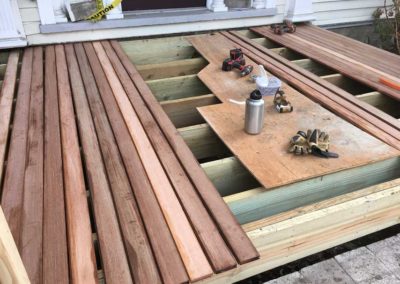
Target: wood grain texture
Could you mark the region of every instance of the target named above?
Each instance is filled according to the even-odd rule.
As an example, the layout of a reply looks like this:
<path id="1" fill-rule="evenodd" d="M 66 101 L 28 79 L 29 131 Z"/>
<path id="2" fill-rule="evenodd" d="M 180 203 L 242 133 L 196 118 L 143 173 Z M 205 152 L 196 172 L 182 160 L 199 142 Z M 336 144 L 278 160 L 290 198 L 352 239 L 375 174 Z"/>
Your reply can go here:
<path id="1" fill-rule="evenodd" d="M 148 136 L 164 168 L 187 215 L 202 246 L 206 253 L 211 264 L 216 272 L 219 272 L 230 269 L 236 266 L 236 262 L 218 231 L 197 193 L 167 141 L 164 135 L 148 109 L 116 54 L 109 43 L 105 41 L 102 44 L 113 66 L 115 71 L 129 98 L 142 124 L 147 131 Z"/>
<path id="2" fill-rule="evenodd" d="M 269 27 L 259 27 L 250 29 L 257 33 L 283 45 L 288 46 L 293 50 L 309 57 L 316 61 L 328 66 L 349 77 L 355 80 L 365 84 L 378 91 L 388 95 L 396 99 L 400 100 L 400 92 L 389 87 L 379 82 L 379 78 L 384 74 L 389 78 L 398 80 L 399 72 L 394 76 L 355 60 L 353 58 L 331 50 L 313 42 L 309 39 L 305 40 L 293 34 L 286 34 L 283 36 L 276 35 Z M 362 48 L 359 53 L 366 53 Z M 394 64 L 395 61 L 387 61 Z M 299 27 L 300 31 L 303 27 Z"/>
<path id="3" fill-rule="evenodd" d="M 151 185 L 136 149 L 131 138 L 122 115 L 115 100 L 106 76 L 102 69 L 99 60 L 91 43 L 83 43 L 95 79 L 111 127 L 114 133 L 116 142 L 119 148 L 124 165 L 136 199 L 139 210 L 143 219 L 143 222 L 146 229 L 163 282 L 168 283 L 184 283 L 188 282 L 188 277 L 178 251 L 153 191 Z M 129 254 L 132 258 L 136 258 L 136 254 Z M 79 45 L 75 47 L 79 55 Z"/>
<path id="4" fill-rule="evenodd" d="M 18 66 L 19 58 L 19 50 L 15 50 L 10 53 L 8 60 L 7 67 L 4 76 L 4 82 L 1 88 L 0 97 L 0 185 L 2 181 L 6 151 L 9 134 L 10 125 L 13 101 L 15 93 L 17 81 Z"/>
<path id="5" fill-rule="evenodd" d="M 79 148 L 78 135 L 75 122 L 72 98 L 64 49 L 63 45 L 56 45 L 57 81 L 58 85 L 60 116 L 63 166 L 66 206 L 68 242 L 71 282 L 80 283 L 98 283 L 97 275 L 96 264 L 93 245 L 87 197 Z"/>
<path id="6" fill-rule="evenodd" d="M 228 33 L 222 32 L 221 34 L 227 37 L 243 50 L 247 56 L 259 64 L 261 64 L 276 76 L 289 83 L 296 88 L 302 91 L 302 93 L 331 111 L 340 116 L 365 131 L 373 135 L 388 144 L 400 150 L 399 141 L 394 135 L 398 134 L 387 124 L 381 124 L 379 125 L 385 129 L 381 129 L 370 122 L 371 116 L 366 112 L 359 108 L 354 108 L 349 101 L 330 93 L 329 90 L 305 77 L 303 77 L 298 73 L 290 68 L 281 64 L 269 54 L 268 55 L 251 46 L 247 45 Z"/>
<path id="7" fill-rule="evenodd" d="M 15 115 L 13 121 L 13 129 L 11 134 L 10 145 L 8 152 L 8 160 L 5 172 L 2 193 L 2 204 L 5 216 L 16 244 L 20 249 L 20 233 L 22 217 L 23 196 L 25 168 L 27 152 L 26 150 L 28 137 L 30 98 L 30 94 L 32 70 L 33 48 L 27 48 L 24 52 L 16 105 L 15 110 Z"/>
<path id="8" fill-rule="evenodd" d="M 171 147 L 175 152 L 186 172 L 192 181 L 210 214 L 215 221 L 220 231 L 240 264 L 245 263 L 258 258 L 259 254 L 217 191 L 214 186 L 198 163 L 193 154 L 184 141 L 155 98 L 151 91 L 142 78 L 135 67 L 124 52 L 118 42 L 110 41 L 113 47 L 135 85 L 152 114 L 161 128 Z"/>
<path id="9" fill-rule="evenodd" d="M 244 132 L 244 105 L 239 106 L 228 102 L 218 105 L 199 108 L 200 112 L 217 134 L 264 187 L 271 188 L 345 169 L 396 156 L 399 152 L 390 147 L 322 108 L 291 88 L 284 85 L 283 89 L 294 107 L 294 112 L 282 114 L 276 112 L 273 103 L 273 97 L 265 97 L 265 119 L 263 131 L 258 135 L 249 135 Z M 221 70 L 216 70 L 215 66 L 225 58 L 231 48 L 236 47 L 233 43 L 219 35 L 214 36 L 203 36 L 193 37 L 191 41 L 197 50 L 202 54 L 211 53 L 214 65 L 210 65 L 201 71 L 199 76 L 215 95 L 227 99 L 227 94 L 233 98 L 243 100 L 247 97 L 254 88 L 254 84 L 247 80 L 233 80 L 225 86 L 224 90 L 220 89 L 221 74 L 226 74 Z M 299 157 L 287 152 L 290 138 L 300 130 L 305 131 L 309 128 L 318 128 L 329 133 L 331 138 L 332 151 L 340 155 L 340 159 L 323 159 L 312 156 Z M 359 151 L 360 148 L 371 149 L 368 153 Z M 253 61 L 248 60 L 250 64 L 255 65 Z"/>
<path id="10" fill-rule="evenodd" d="M 96 230 L 101 253 L 102 265 L 104 272 L 105 280 L 109 283 L 133 283 L 130 273 L 115 209 L 105 168 L 91 113 L 89 107 L 82 79 L 73 46 L 69 44 L 64 46 L 66 55 L 69 74 L 70 76 L 73 98 L 82 147 L 87 181 L 91 195 L 94 212 L 94 217 L 96 224 Z"/>
<path id="11" fill-rule="evenodd" d="M 79 64 L 81 74 L 94 123 L 110 184 L 121 229 L 127 256 L 135 283 L 160 283 L 160 279 L 155 261 L 146 234 L 129 181 L 123 165 L 120 153 L 107 117 L 106 111 L 103 104 L 91 69 L 82 44 L 74 44 L 75 51 Z"/>
<path id="12" fill-rule="evenodd" d="M 0 206 L 0 260 L 1 264 L 0 269 L 0 282 L 6 284 L 29 284 L 30 282 L 26 271 L 22 261 L 10 230 L 4 215 L 2 208 Z"/>
<path id="13" fill-rule="evenodd" d="M 42 283 L 42 240 L 43 218 L 43 174 L 44 142 L 44 123 L 43 118 L 44 108 L 43 85 L 43 51 L 42 47 L 35 47 L 33 51 L 33 66 L 35 66 L 35 70 L 32 74 L 31 93 L 29 117 L 29 125 L 27 147 L 27 157 L 25 169 L 23 209 L 21 228 L 21 257 L 25 265 L 29 277 L 32 283 Z"/>
<path id="14" fill-rule="evenodd" d="M 101 63 L 103 69 L 107 77 L 119 107 L 140 157 L 161 207 L 169 227 L 171 231 L 191 281 L 199 280 L 207 277 L 212 274 L 212 270 L 204 253 L 192 229 L 190 224 L 169 180 L 147 136 L 145 131 L 124 90 L 100 42 L 94 42 L 93 46 Z"/>
<path id="15" fill-rule="evenodd" d="M 45 77 L 44 79 L 45 87 L 44 138 L 44 182 L 43 205 L 43 283 L 69 283 L 68 256 L 68 250 L 66 224 L 64 190 L 63 179 L 60 124 L 57 84 L 56 62 L 54 46 L 46 46 L 45 51 Z"/>

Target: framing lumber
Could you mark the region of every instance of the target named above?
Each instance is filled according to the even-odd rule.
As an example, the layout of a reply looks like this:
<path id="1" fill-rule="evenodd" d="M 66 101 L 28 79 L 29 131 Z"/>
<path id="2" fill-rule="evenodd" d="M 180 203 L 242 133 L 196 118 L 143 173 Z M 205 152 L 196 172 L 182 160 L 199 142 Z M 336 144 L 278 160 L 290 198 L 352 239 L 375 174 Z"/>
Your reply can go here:
<path id="1" fill-rule="evenodd" d="M 120 110 L 123 116 L 140 157 L 154 190 L 177 246 L 191 281 L 201 280 L 212 275 L 212 270 L 191 227 L 188 219 L 178 199 L 163 167 L 157 156 L 141 123 L 127 96 L 125 91 L 115 72 L 112 68 L 112 65 L 106 54 L 104 49 L 100 42 L 94 42 L 93 46 L 99 58 L 102 67 L 107 77 Z"/>
<path id="2" fill-rule="evenodd" d="M 106 280 L 112 283 L 133 283 L 129 271 L 129 267 L 124 248 L 110 187 L 108 180 L 95 129 L 85 91 L 83 82 L 74 50 L 72 44 L 66 44 L 65 49 L 69 74 L 71 82 L 72 96 L 74 102 L 84 159 L 87 179 L 91 197 L 93 202 L 94 215 L 96 226 L 96 230 L 101 252 L 102 260 L 102 266 Z M 118 262 L 114 261 L 118 258 Z"/>
<path id="3" fill-rule="evenodd" d="M 292 61 L 292 62 L 305 69 L 319 76 L 330 75 L 335 73 L 337 72 L 327 67 L 308 58 L 305 59 L 293 60 Z"/>
<path id="4" fill-rule="evenodd" d="M 306 57 L 302 55 L 285 47 L 279 47 L 277 48 L 270 48 L 269 50 L 289 60 L 298 60 L 303 59 Z"/>
<path id="5" fill-rule="evenodd" d="M 6 64 L 8 59 L 9 53 L 11 53 L 7 51 L 4 51 L 0 52 L 0 64 Z"/>
<path id="6" fill-rule="evenodd" d="M 183 60 L 160 63 L 141 65 L 137 65 L 138 70 L 144 79 L 145 80 L 151 80 L 162 79 L 172 77 L 182 76 L 195 74 L 199 72 L 203 68 L 207 65 L 207 61 L 201 57 L 196 58 L 182 59 Z M 1 66 L 0 64 L 0 76 L 1 74 Z"/>
<path id="7" fill-rule="evenodd" d="M 177 128 L 185 127 L 198 124 L 201 124 L 205 122 L 203 118 L 200 114 L 196 108 L 200 107 L 219 103 L 218 98 L 212 94 L 207 94 L 209 95 L 204 95 L 181 99 L 174 100 L 164 101 L 160 103 L 164 110 L 175 126 Z"/>
<path id="8" fill-rule="evenodd" d="M 0 270 L 0 282 L 6 284 L 17 284 L 30 283 L 28 276 L 20 256 L 7 222 L 4 215 L 2 208 L 0 206 L 0 263 L 1 261 Z"/>
<path id="9" fill-rule="evenodd" d="M 125 90 L 131 103 L 135 110 L 141 123 L 147 128 L 147 134 L 173 186 L 183 208 L 190 221 L 214 271 L 219 272 L 231 269 L 236 266 L 236 262 L 218 231 L 192 184 L 186 175 L 182 167 L 159 127 L 141 97 L 119 59 L 108 42 L 104 41 L 102 44 Z"/>
<path id="10" fill-rule="evenodd" d="M 178 130 L 179 134 L 180 134 L 187 145 L 190 149 L 197 160 L 201 160 L 213 158 L 217 157 L 222 158 L 231 155 L 228 149 L 212 130 L 210 126 L 204 123 L 205 124 L 201 124 L 180 128 Z"/>
<path id="11" fill-rule="evenodd" d="M 337 73 L 338 74 L 333 74 L 322 76 L 320 77 L 323 79 L 333 84 L 347 92 L 352 94 L 355 95 L 369 92 L 373 91 L 369 87 L 359 83 L 360 82 L 355 82 L 355 81 L 342 75 Z"/>
<path id="12" fill-rule="evenodd" d="M 20 233 L 22 217 L 22 212 L 24 188 L 24 184 L 25 168 L 27 156 L 27 146 L 29 122 L 30 96 L 32 70 L 33 52 L 33 48 L 27 48 L 23 54 L 22 69 L 20 77 L 21 82 L 18 88 L 17 99 L 15 110 L 15 115 L 13 121 L 13 129 L 11 133 L 10 146 L 8 151 L 7 166 L 5 170 L 4 181 L 2 193 L 2 204 L 5 216 L 17 246 L 20 250 Z"/>
<path id="13" fill-rule="evenodd" d="M 209 89 L 198 79 L 197 74 L 190 75 L 168 78 L 164 79 L 152 80 L 146 82 L 154 94 L 158 101 L 163 101 L 180 99 L 203 95 L 210 94 Z"/>
<path id="14" fill-rule="evenodd" d="M 23 203 L 23 212 L 21 226 L 21 248 L 21 257 L 24 263 L 29 277 L 32 283 L 43 283 L 42 262 L 42 247 L 43 241 L 42 237 L 43 225 L 43 185 L 44 131 L 44 123 L 43 119 L 44 107 L 43 72 L 44 72 L 43 61 L 43 51 L 42 47 L 35 47 L 33 51 L 33 66 L 35 66 L 35 70 L 32 74 L 31 90 L 30 97 L 29 124 L 27 146 L 27 158 L 25 168 Z"/>
<path id="15" fill-rule="evenodd" d="M 106 76 L 102 68 L 99 68 L 100 62 L 91 43 L 83 43 L 94 76 L 111 126 L 113 130 L 128 176 L 132 186 L 143 221 L 147 231 L 162 278 L 165 283 L 187 283 L 188 277 L 178 251 L 152 188 L 135 146 L 131 138 L 123 117 L 118 110 L 118 106 Z M 143 177 L 139 180 L 137 176 Z"/>
<path id="16" fill-rule="evenodd" d="M 44 105 L 44 173 L 43 206 L 43 283 L 69 283 L 68 254 L 68 249 L 66 225 L 65 206 L 62 164 L 62 157 L 59 109 L 57 85 L 56 60 L 54 46 L 46 46 L 45 51 L 45 75 L 44 80 L 45 86 Z"/>
<path id="17" fill-rule="evenodd" d="M 357 98 L 375 107 L 396 118 L 400 117 L 400 102 L 386 95 L 382 94 L 378 92 L 368 92 L 370 93 L 359 94 L 361 95 L 356 95 Z"/>
<path id="18" fill-rule="evenodd" d="M 0 93 L 0 184 L 2 183 L 2 179 L 8 139 L 9 135 L 9 126 L 11 119 L 12 109 L 15 92 L 16 88 L 17 80 L 18 67 L 19 57 L 19 51 L 14 51 L 10 53 L 8 60 L 7 67 L 5 71 L 4 78 L 5 83 L 2 85 Z"/>
<path id="19" fill-rule="evenodd" d="M 56 55 L 60 115 L 61 135 L 64 179 L 66 206 L 69 257 L 71 281 L 79 283 L 98 283 L 94 250 L 92 240 L 92 236 L 87 198 L 80 153 L 78 140 L 78 136 L 75 121 L 70 83 L 68 77 L 68 72 L 64 49 L 63 45 L 55 45 Z"/>
<path id="20" fill-rule="evenodd" d="M 245 235 L 242 229 L 227 206 L 221 198 L 217 191 L 202 169 L 198 165 L 198 163 L 180 135 L 178 133 L 170 120 L 156 100 L 151 91 L 140 76 L 137 70 L 124 53 L 121 47 L 115 40 L 111 42 L 114 49 L 142 96 L 147 106 L 158 123 L 163 130 L 165 136 L 191 179 L 203 201 L 220 230 L 240 264 L 248 262 L 258 258 L 259 254 Z"/>

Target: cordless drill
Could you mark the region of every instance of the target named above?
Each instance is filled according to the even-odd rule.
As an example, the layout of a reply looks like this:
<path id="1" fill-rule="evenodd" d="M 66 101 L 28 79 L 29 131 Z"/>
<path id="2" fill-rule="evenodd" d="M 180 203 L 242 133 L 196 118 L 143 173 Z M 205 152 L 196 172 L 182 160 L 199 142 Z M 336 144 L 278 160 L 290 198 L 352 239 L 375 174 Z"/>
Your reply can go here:
<path id="1" fill-rule="evenodd" d="M 239 70 L 242 77 L 247 75 L 251 73 L 253 69 L 253 66 L 249 65 L 245 66 L 245 61 L 243 53 L 241 49 L 237 48 L 238 49 L 234 49 L 230 50 L 230 58 L 228 58 L 223 61 L 222 68 L 223 71 L 230 71 L 235 68 Z"/>

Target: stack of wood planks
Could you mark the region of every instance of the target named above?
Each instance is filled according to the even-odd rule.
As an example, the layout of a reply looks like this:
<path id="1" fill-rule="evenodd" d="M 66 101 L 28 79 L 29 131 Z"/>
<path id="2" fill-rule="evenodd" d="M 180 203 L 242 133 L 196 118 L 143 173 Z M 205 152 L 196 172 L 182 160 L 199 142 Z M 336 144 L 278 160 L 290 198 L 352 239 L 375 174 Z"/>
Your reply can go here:
<path id="1" fill-rule="evenodd" d="M 310 72 L 300 67 L 287 59 L 280 56 L 267 48 L 235 31 L 221 32 L 222 35 L 228 39 L 238 47 L 242 48 L 246 55 L 258 64 L 264 65 L 266 69 L 286 82 L 307 96 L 346 120 L 395 148 L 400 149 L 400 122 L 393 117 L 364 102 L 359 100 L 351 94 Z M 263 35 L 268 33 L 269 38 L 271 33 L 276 37 L 284 39 L 294 36 L 286 34 L 282 36 L 275 35 L 271 32 L 269 27 L 253 28 L 253 31 L 262 33 Z M 318 52 L 318 48 L 311 46 L 302 48 L 302 53 Z M 335 60 L 327 56 L 320 56 L 328 60 Z M 368 68 L 356 72 L 367 72 Z M 289 47 L 292 48 L 292 43 Z"/>
<path id="2" fill-rule="evenodd" d="M 107 283 L 184 283 L 207 278 L 213 274 L 229 270 L 258 258 L 259 254 L 235 218 L 134 66 L 117 42 L 105 41 L 29 48 L 24 51 L 14 114 L 12 119 L 12 107 L 16 85 L 19 53 L 14 51 L 10 54 L 0 100 L 2 119 L 0 125 L 0 166 L 6 159 L 7 163 L 3 174 L 1 204 L 30 279 L 32 283 L 98 283 L 97 270 L 102 269 Z M 13 126 L 10 134 L 9 128 L 11 119 Z"/>

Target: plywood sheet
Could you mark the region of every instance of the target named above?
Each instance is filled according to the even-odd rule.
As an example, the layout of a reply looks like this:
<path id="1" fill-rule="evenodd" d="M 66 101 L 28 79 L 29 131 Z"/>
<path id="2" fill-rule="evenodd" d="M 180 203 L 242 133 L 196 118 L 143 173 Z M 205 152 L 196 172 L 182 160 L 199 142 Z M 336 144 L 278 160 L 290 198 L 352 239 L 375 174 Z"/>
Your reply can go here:
<path id="1" fill-rule="evenodd" d="M 295 90 L 284 84 L 283 88 L 294 106 L 294 113 L 278 114 L 273 107 L 273 97 L 265 97 L 265 108 L 266 112 L 264 126 L 262 133 L 258 135 L 249 135 L 244 132 L 244 105 L 237 105 L 229 102 L 229 98 L 243 101 L 256 86 L 246 78 L 238 78 L 235 72 L 226 73 L 220 70 L 220 63 L 229 53 L 229 49 L 235 47 L 232 43 L 219 35 L 191 37 L 191 42 L 200 53 L 211 63 L 199 73 L 199 77 L 215 95 L 219 97 L 223 102 L 222 104 L 198 108 L 201 114 L 217 134 L 246 167 L 264 187 L 271 188 L 359 166 L 386 159 L 398 155 L 398 151 L 387 145 L 333 114 L 307 98 Z M 332 150 L 340 155 L 340 159 L 325 159 L 312 156 L 296 156 L 287 152 L 290 138 L 299 130 L 305 130 L 309 128 L 319 128 L 330 133 L 331 138 Z M 255 64 L 247 59 L 249 64 Z"/>

